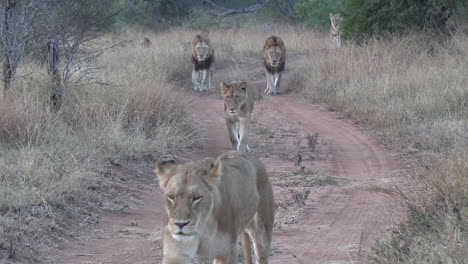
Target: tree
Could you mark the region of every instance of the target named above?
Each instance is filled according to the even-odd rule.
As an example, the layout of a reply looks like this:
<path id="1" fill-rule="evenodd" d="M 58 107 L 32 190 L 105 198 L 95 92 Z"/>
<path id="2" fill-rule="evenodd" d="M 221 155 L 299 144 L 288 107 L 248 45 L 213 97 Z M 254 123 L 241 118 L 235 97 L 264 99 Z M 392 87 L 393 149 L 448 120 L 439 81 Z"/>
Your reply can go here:
<path id="1" fill-rule="evenodd" d="M 342 11 L 345 18 L 342 27 L 344 33 L 344 37 L 361 39 L 366 36 L 382 34 L 383 33 L 402 33 L 410 29 L 416 29 L 429 31 L 437 33 L 448 33 L 452 30 L 449 21 L 455 19 L 454 15 L 457 7 L 455 0 L 375 0 L 371 1 L 361 0 L 344 0 L 344 7 Z"/>
<path id="2" fill-rule="evenodd" d="M 4 87 L 3 92 L 5 96 L 9 90 L 16 75 L 17 69 L 23 57 L 26 45 L 31 36 L 31 29 L 35 18 L 38 12 L 40 1 L 28 0 L 6 0 L 1 3 L 1 9 L 3 12 L 3 17 L 0 35 L 1 35 L 1 40 L 3 55 L 3 68 L 2 66 Z"/>

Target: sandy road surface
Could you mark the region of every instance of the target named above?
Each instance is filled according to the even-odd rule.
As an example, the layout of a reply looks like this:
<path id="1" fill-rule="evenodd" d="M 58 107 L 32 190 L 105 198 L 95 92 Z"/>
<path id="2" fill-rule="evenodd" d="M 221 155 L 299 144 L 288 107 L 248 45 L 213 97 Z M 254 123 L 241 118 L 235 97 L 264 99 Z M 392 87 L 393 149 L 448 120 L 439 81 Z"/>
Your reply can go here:
<path id="1" fill-rule="evenodd" d="M 359 260 L 359 255 L 365 254 L 365 247 L 374 243 L 374 239 L 385 227 L 396 210 L 391 201 L 376 193 L 367 191 L 368 187 L 374 184 L 384 184 L 393 180 L 399 167 L 398 161 L 374 139 L 364 133 L 349 121 L 343 118 L 338 113 L 322 111 L 318 106 L 302 103 L 299 99 L 286 95 L 266 96 L 256 104 L 253 117 L 254 128 L 251 134 L 250 143 L 256 153 L 264 162 L 274 185 L 275 201 L 278 207 L 272 248 L 271 263 L 304 263 L 349 263 Z M 139 186 L 139 195 L 144 202 L 144 206 L 121 213 L 110 213 L 103 216 L 101 225 L 95 230 L 78 239 L 65 243 L 58 249 L 49 252 L 46 263 L 134 263 L 161 263 L 160 221 L 164 213 L 161 191 L 156 184 Z M 190 97 L 194 102 L 191 107 L 197 121 L 206 125 L 201 134 L 204 138 L 204 145 L 195 158 L 217 155 L 228 148 L 229 143 L 222 112 L 223 102 L 217 97 L 190 93 Z M 250 82 L 250 89 L 264 89 L 265 82 Z M 310 139 L 317 132 L 318 140 Z"/>

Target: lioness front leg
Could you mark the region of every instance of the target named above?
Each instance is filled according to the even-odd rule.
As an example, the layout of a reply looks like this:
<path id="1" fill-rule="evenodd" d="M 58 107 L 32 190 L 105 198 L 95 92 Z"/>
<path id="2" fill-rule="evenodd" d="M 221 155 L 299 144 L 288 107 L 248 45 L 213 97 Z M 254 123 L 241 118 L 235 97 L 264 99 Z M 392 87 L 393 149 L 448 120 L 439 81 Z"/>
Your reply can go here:
<path id="1" fill-rule="evenodd" d="M 263 222 L 259 220 L 257 216 L 255 220 L 254 220 L 246 230 L 249 235 L 252 239 L 252 243 L 254 250 L 256 262 L 258 264 L 268 264 L 269 251 L 270 243 L 271 243 L 270 238 Z"/>
<path id="2" fill-rule="evenodd" d="M 239 128 L 240 135 L 239 142 L 237 148 L 238 151 L 246 152 L 250 152 L 251 150 L 247 143 L 248 139 L 248 135 L 250 130 L 250 120 L 247 118 L 241 118 L 239 122 L 240 127 Z"/>
<path id="3" fill-rule="evenodd" d="M 236 244 L 234 244 L 230 246 L 229 252 L 227 252 L 227 254 L 223 256 L 219 256 L 214 259 L 213 264 L 237 264 L 236 258 L 237 256 L 236 248 Z"/>
<path id="4" fill-rule="evenodd" d="M 228 130 L 230 141 L 230 145 L 232 150 L 237 150 L 238 142 L 238 129 L 236 123 L 238 122 L 234 122 L 228 119 L 226 119 L 227 130 Z"/>
<path id="5" fill-rule="evenodd" d="M 198 77 L 199 79 L 200 72 L 199 72 L 194 69 L 193 68 L 192 75 L 192 82 L 194 86 L 194 90 L 196 91 L 201 90 L 200 83 L 198 81 Z"/>

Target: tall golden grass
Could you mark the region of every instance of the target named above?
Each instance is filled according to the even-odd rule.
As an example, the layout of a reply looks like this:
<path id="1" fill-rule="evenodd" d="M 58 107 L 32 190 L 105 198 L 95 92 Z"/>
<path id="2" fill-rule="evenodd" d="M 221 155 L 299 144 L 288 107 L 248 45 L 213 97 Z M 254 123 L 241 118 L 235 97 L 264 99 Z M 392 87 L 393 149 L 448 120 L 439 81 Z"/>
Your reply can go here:
<path id="1" fill-rule="evenodd" d="M 375 131 L 381 133 L 383 139 L 410 152 L 428 150 L 455 150 L 466 147 L 468 139 L 467 133 L 468 105 L 468 66 L 467 62 L 468 52 L 468 38 L 460 36 L 448 42 L 441 43 L 431 42 L 425 37 L 418 35 L 382 40 L 375 40 L 360 46 L 350 44 L 325 56 L 305 60 L 291 73 L 290 84 L 292 91 L 305 96 L 314 102 L 324 103 L 331 109 L 338 110 L 361 123 L 368 125 Z"/>

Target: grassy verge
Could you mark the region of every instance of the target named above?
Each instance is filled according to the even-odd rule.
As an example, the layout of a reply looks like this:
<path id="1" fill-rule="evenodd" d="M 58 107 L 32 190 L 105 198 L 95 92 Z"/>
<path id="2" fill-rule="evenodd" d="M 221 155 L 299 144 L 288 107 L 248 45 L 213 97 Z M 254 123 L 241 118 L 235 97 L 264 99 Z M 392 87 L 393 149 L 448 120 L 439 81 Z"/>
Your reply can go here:
<path id="1" fill-rule="evenodd" d="M 391 237 L 379 243 L 373 250 L 372 261 L 379 263 L 461 263 L 468 258 L 466 224 L 468 198 L 467 194 L 468 184 L 468 74 L 468 38 L 460 35 L 447 42 L 428 41 L 428 36 L 407 36 L 384 40 L 375 40 L 361 46 L 346 45 L 340 50 L 331 51 L 328 55 L 302 61 L 291 73 L 289 85 L 294 92 L 310 101 L 324 103 L 331 110 L 339 110 L 374 131 L 385 141 L 419 162 L 417 171 L 414 175 L 414 182 L 408 190 L 397 189 L 388 191 L 408 204 L 409 220 L 394 231 Z"/>

